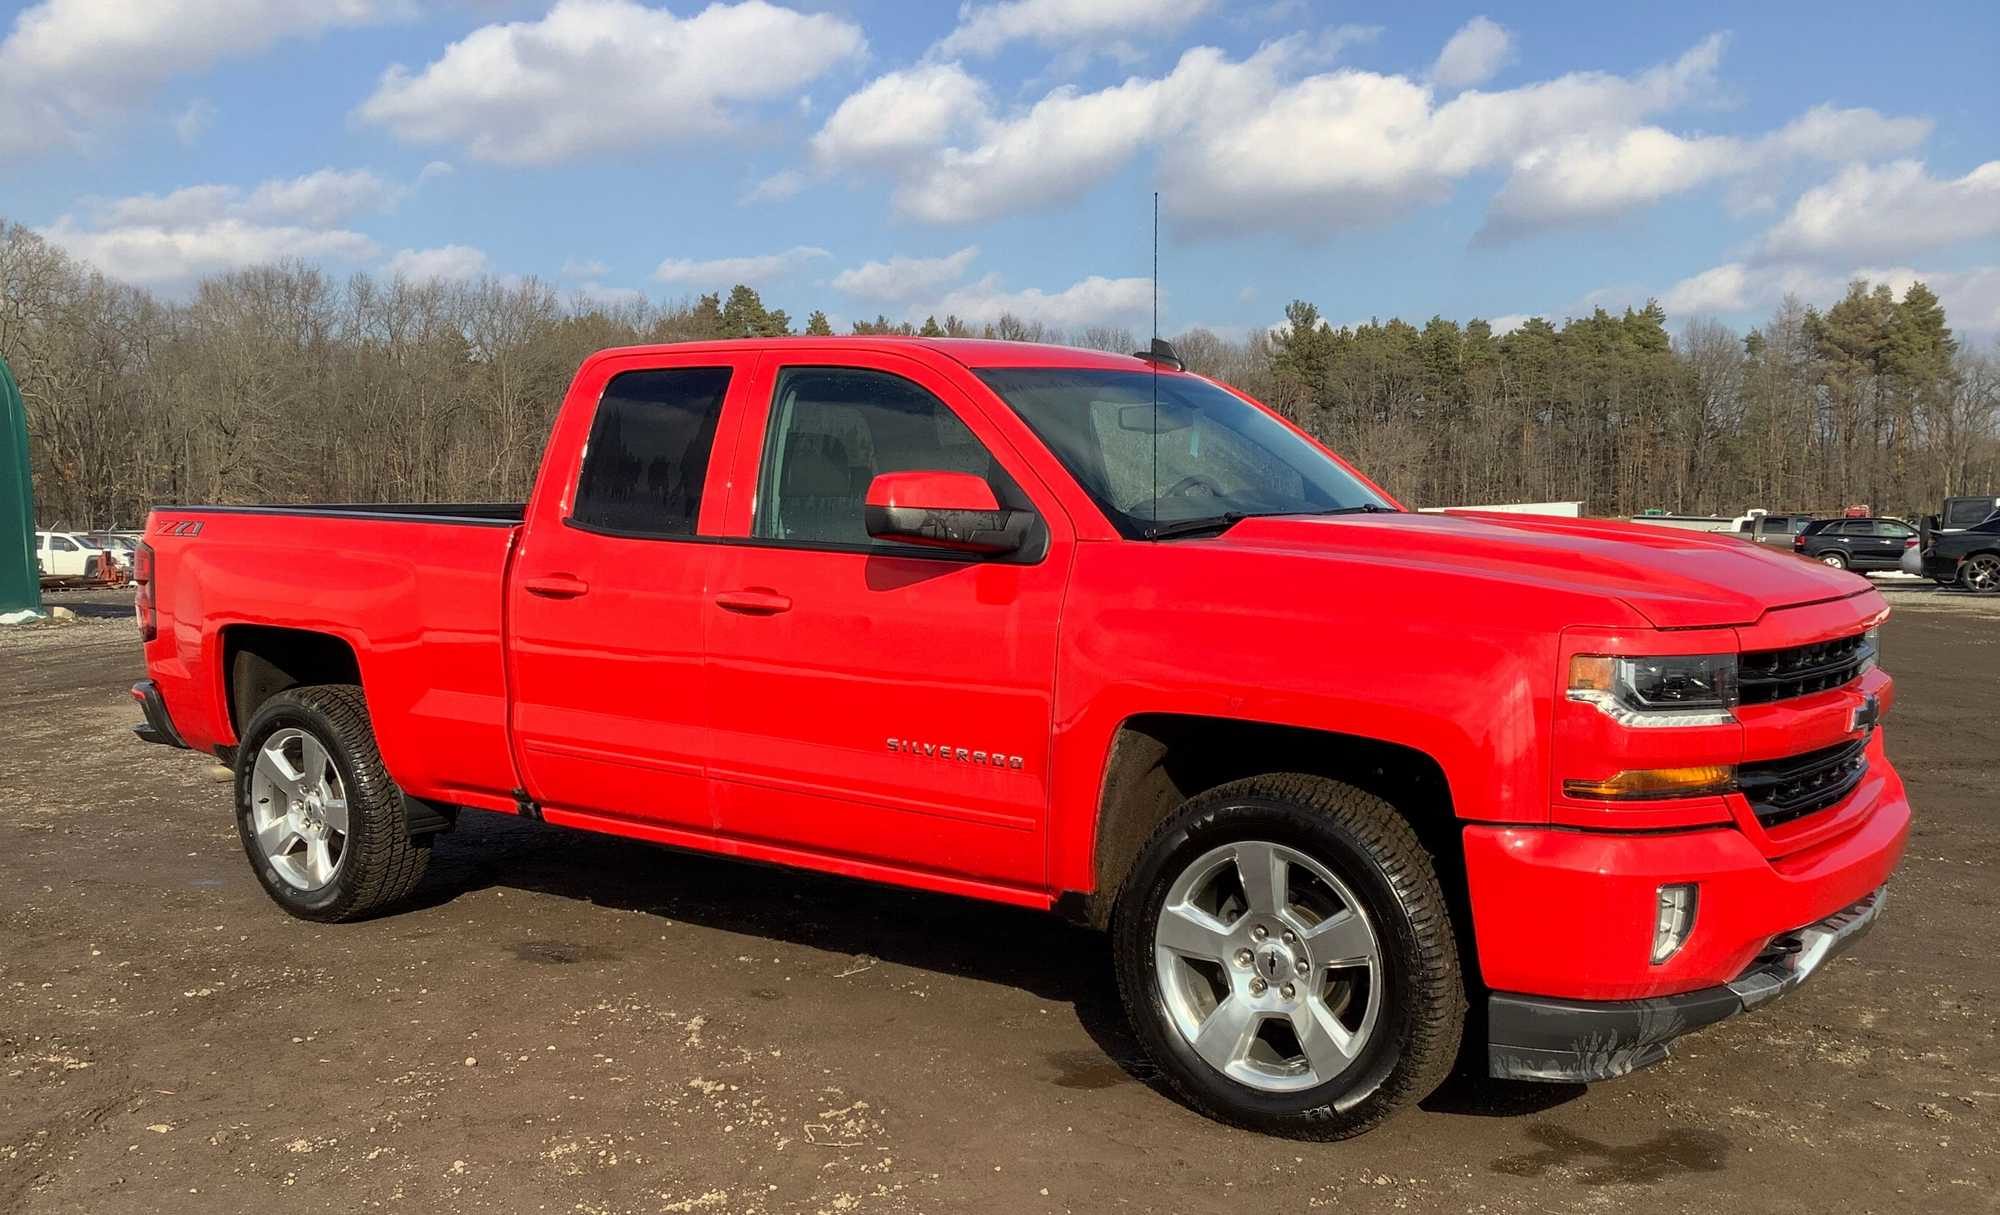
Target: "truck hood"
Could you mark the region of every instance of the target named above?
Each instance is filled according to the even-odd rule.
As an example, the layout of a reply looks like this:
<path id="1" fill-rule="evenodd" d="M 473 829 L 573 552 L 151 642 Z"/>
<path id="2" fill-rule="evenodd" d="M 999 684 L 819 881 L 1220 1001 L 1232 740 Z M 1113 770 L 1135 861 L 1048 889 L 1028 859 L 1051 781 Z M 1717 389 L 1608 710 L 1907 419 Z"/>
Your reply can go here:
<path id="1" fill-rule="evenodd" d="M 1246 520 L 1213 541 L 1231 546 L 1299 556 L 1317 556 L 1464 576 L 1468 574 L 1599 594 L 1619 599 L 1661 629 L 1752 625 L 1768 610 L 1847 598 L 1870 590 L 1859 577 L 1731 536 L 1617 522 L 1470 512 L 1450 514 L 1401 513 L 1372 515 L 1294 516 Z"/>

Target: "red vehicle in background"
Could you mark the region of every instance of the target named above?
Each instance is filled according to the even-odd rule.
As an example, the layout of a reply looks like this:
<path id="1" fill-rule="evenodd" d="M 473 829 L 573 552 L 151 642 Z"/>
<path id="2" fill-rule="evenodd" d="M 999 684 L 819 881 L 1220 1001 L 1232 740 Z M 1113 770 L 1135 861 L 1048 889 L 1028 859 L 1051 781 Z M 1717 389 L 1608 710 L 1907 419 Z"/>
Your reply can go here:
<path id="1" fill-rule="evenodd" d="M 1911 815 L 1881 737 L 1893 685 L 1875 661 L 1884 600 L 1858 578 L 1721 536 L 1564 518 L 1413 513 L 1273 412 L 1155 352 L 1137 358 L 1020 343 L 860 338 L 750 341 L 610 350 L 588 359 L 568 391 L 528 504 L 159 508 L 139 561 L 145 734 L 232 762 L 241 841 L 266 891 L 293 915 L 332 921 L 375 913 L 414 889 L 434 838 L 470 809 L 1066 913 L 1107 929 L 1133 1028 L 1181 1095 L 1209 1115 L 1274 1132 L 1330 1139 L 1366 1130 L 1441 1082 L 1471 1025 L 1495 1076 L 1603 1080 L 1664 1058 L 1672 1038 L 1788 992 L 1875 921 Z"/>

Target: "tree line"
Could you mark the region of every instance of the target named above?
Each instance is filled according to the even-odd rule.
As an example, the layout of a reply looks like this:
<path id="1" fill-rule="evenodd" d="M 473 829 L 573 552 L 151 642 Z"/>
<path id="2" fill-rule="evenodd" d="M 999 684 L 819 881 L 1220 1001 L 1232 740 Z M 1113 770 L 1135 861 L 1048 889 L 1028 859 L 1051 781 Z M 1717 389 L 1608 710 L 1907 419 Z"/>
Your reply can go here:
<path id="1" fill-rule="evenodd" d="M 795 322 L 746 285 L 677 302 L 591 300 L 533 278 L 414 282 L 359 274 L 342 279 L 297 262 L 203 278 L 185 300 L 167 299 L 114 280 L 19 226 L 0 224 L 0 353 L 13 367 L 27 405 L 38 514 L 43 527 L 133 526 L 155 503 L 518 500 L 526 496 L 549 425 L 576 364 L 603 346 L 785 335 Z M 1200 328 L 1171 338 L 1190 367 L 1267 400 L 1413 505 L 1577 499 L 1593 514 L 1834 510 L 1862 501 L 1888 513 L 1928 513 L 1948 493 L 2000 492 L 2000 359 L 1959 344 L 1934 293 L 1915 283 L 1899 299 L 1885 286 L 1857 282 L 1824 312 L 1790 299 L 1747 336 L 1698 320 L 1671 334 L 1661 307 L 1526 323 L 1497 336 L 1485 320 L 1331 326 L 1304 300 L 1288 307 L 1284 326 L 1235 340 Z M 1056 342 L 1130 352 L 1140 345 L 1129 330 L 1107 324 L 1066 332 L 1023 317 L 891 319 L 854 322 L 850 331 Z M 830 335 L 827 315 L 815 310 L 799 330 Z"/>

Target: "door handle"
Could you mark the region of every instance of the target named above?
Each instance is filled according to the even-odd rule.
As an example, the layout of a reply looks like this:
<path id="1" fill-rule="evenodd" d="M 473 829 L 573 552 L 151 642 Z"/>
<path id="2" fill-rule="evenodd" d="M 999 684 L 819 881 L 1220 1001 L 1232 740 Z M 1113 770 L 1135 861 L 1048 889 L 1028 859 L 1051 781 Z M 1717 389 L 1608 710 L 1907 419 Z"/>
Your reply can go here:
<path id="1" fill-rule="evenodd" d="M 544 598 L 565 599 L 579 597 L 588 591 L 588 583 L 569 574 L 557 574 L 548 576 L 525 578 L 522 585 L 527 592 Z"/>
<path id="2" fill-rule="evenodd" d="M 753 615 L 773 615 L 787 611 L 793 604 L 789 597 L 766 588 L 748 588 L 718 593 L 715 597 L 715 603 L 726 610 Z"/>

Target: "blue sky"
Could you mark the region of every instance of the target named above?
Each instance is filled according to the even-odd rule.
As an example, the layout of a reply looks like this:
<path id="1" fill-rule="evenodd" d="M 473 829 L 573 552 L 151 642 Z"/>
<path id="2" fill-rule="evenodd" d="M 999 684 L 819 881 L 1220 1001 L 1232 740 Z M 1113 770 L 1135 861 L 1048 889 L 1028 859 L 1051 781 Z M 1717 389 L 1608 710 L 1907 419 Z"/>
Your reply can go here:
<path id="1" fill-rule="evenodd" d="M 1853 273 L 1933 284 L 1962 332 L 1980 341 L 2000 333 L 2000 17 L 1990 3 L 1661 6 L 1543 3 L 1507 8 L 1205 0 L 974 0 L 970 3 L 643 3 L 627 0 L 48 0 L 0 7 L 0 216 L 35 228 L 110 274 L 176 295 L 200 275 L 286 255 L 381 273 L 537 275 L 571 292 L 674 299 L 748 280 L 797 318 L 818 307 L 835 317 L 1025 314 L 1068 329 L 1095 322 L 1146 328 L 1151 192 L 1163 191 L 1162 327 L 1249 331 L 1304 296 L 1331 319 L 1560 316 L 1661 298 L 1677 319 L 1703 313 L 1741 327 L 1758 322 L 1787 290 L 1824 304 Z"/>

